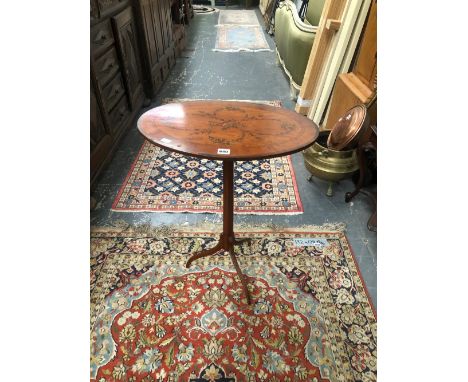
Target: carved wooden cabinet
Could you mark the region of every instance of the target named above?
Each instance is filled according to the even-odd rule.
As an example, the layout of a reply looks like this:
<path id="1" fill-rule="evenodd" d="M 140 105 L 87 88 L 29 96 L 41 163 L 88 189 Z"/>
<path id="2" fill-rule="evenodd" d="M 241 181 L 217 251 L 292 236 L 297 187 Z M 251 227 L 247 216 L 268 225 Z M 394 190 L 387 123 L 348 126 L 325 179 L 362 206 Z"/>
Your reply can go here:
<path id="1" fill-rule="evenodd" d="M 173 24 L 171 9 L 171 0 L 136 0 L 135 4 L 137 11 L 142 39 L 141 42 L 142 55 L 145 63 L 144 69 L 145 83 L 146 84 L 145 91 L 147 96 L 151 98 L 155 95 L 162 83 L 169 73 L 171 68 L 175 65 L 176 50 L 174 45 Z M 173 21 L 178 23 L 178 20 Z"/>
<path id="2" fill-rule="evenodd" d="M 90 13 L 91 29 L 90 33 L 91 89 L 90 93 L 91 101 L 90 129 L 91 141 L 91 184 L 93 185 L 100 172 L 111 156 L 119 140 L 130 126 L 134 126 L 145 99 L 145 93 L 148 98 L 153 98 L 175 63 L 175 54 L 171 8 L 171 0 L 90 0 Z"/>
<path id="3" fill-rule="evenodd" d="M 103 17 L 107 16 L 115 12 L 116 11 L 121 9 L 122 5 L 122 3 L 126 3 L 128 1 L 122 0 L 97 0 L 100 13 L 100 16 Z"/>
<path id="4" fill-rule="evenodd" d="M 92 24 L 90 36 L 91 56 L 91 81 L 92 85 L 91 100 L 91 181 L 95 180 L 105 162 L 124 130 L 130 116 L 130 105 L 132 93 L 127 90 L 127 75 L 121 51 L 121 42 L 116 32 L 118 32 L 117 24 L 113 27 L 114 20 L 100 17 L 105 11 L 109 14 L 112 9 L 121 10 L 116 5 L 126 6 L 119 2 L 113 3 L 98 0 L 94 13 L 95 17 L 91 17 Z M 104 142 L 102 136 L 102 131 L 106 132 Z"/>
<path id="5" fill-rule="evenodd" d="M 132 10 L 130 7 L 112 18 L 115 34 L 118 42 L 117 47 L 121 60 L 123 77 L 127 93 L 129 97 L 130 107 L 134 110 L 141 108 L 143 101 L 143 90 L 141 70 L 141 66 L 139 62 L 138 44 L 138 40 L 135 22 L 133 18 Z"/>
<path id="6" fill-rule="evenodd" d="M 137 13 L 140 20 L 140 24 L 142 37 L 141 41 L 142 53 L 145 58 L 145 68 L 146 86 L 145 91 L 147 95 L 151 96 L 156 93 L 163 81 L 163 76 L 160 69 L 160 64 L 163 53 L 162 37 L 157 26 L 160 23 L 159 18 L 159 11 L 156 2 L 152 0 L 141 0 L 137 2 Z"/>
<path id="7" fill-rule="evenodd" d="M 105 157 L 112 144 L 112 137 L 107 128 L 97 100 L 95 87 L 97 86 L 91 78 L 91 85 L 90 94 L 91 98 L 90 113 L 90 121 L 91 143 L 90 147 L 91 151 L 91 168 L 96 167 Z"/>
<path id="8" fill-rule="evenodd" d="M 91 0 L 90 3 L 90 17 L 91 23 L 99 18 L 99 12 L 97 0 Z"/>

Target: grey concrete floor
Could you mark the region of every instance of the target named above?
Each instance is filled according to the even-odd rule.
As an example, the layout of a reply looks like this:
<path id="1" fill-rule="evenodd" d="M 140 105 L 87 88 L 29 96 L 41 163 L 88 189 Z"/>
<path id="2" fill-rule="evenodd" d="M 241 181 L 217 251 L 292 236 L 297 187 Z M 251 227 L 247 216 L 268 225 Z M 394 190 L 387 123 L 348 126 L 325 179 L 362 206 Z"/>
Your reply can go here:
<path id="1" fill-rule="evenodd" d="M 289 82 L 282 69 L 276 65 L 275 52 L 241 52 L 237 53 L 213 52 L 216 36 L 216 28 L 219 12 L 210 14 L 195 15 L 187 29 L 187 47 L 149 108 L 160 105 L 164 98 L 232 99 L 253 100 L 281 100 L 285 108 L 294 109 L 294 104 L 289 97 Z M 344 198 L 345 192 L 355 189 L 351 180 L 345 180 L 334 186 L 335 193 L 333 197 L 326 197 L 327 183 L 318 179 L 308 182 L 309 174 L 303 163 L 302 154 L 293 154 L 293 164 L 304 209 L 304 214 L 287 216 L 277 215 L 272 216 L 260 215 L 237 215 L 234 223 L 272 223 L 284 226 L 316 225 L 341 222 L 346 224 L 346 234 L 351 245 L 373 303 L 377 307 L 377 246 L 376 233 L 367 230 L 367 221 L 372 211 L 372 204 L 366 195 L 359 194 L 349 203 L 345 203 Z M 93 192 L 98 205 L 91 213 L 91 226 L 105 226 L 116 220 L 123 220 L 132 224 L 149 223 L 153 225 L 190 223 L 194 224 L 208 220 L 221 223 L 221 217 L 217 214 L 211 214 L 127 212 L 115 212 L 110 210 L 113 201 L 143 141 L 135 126 L 131 128 L 122 140 L 110 163 L 101 175 Z M 275 44 L 273 38 L 265 33 L 270 48 L 274 50 Z M 257 16 L 263 28 L 263 20 L 257 7 Z"/>

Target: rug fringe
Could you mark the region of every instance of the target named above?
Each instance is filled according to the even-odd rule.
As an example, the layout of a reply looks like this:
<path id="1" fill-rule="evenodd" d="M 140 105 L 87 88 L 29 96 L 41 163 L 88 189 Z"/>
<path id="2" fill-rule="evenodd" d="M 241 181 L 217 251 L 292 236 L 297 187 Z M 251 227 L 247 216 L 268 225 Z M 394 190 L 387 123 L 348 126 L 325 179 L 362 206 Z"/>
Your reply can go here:
<path id="1" fill-rule="evenodd" d="M 247 102 L 265 104 L 270 104 L 277 107 L 282 107 L 282 101 L 280 100 L 258 100 L 236 99 L 218 99 L 220 98 L 215 99 L 193 98 L 164 98 L 162 103 L 181 102 L 200 101 L 206 101 L 211 100 L 222 101 L 243 102 Z"/>
<path id="2" fill-rule="evenodd" d="M 274 52 L 272 51 L 274 50 L 265 48 L 259 49 L 250 49 L 246 48 L 232 49 L 219 49 L 215 48 L 211 50 L 213 51 L 226 52 L 239 52 L 243 51 L 248 52 L 254 52 L 267 51 Z"/>
<path id="3" fill-rule="evenodd" d="M 145 209 L 121 209 L 111 208 L 111 212 L 134 213 L 146 212 L 153 213 L 186 213 L 203 214 L 222 215 L 223 211 L 215 211 L 199 210 L 201 211 L 193 210 L 167 210 Z M 281 216 L 291 216 L 303 214 L 303 211 L 292 211 L 288 212 L 280 211 L 274 211 L 270 212 L 266 211 L 255 212 L 249 211 L 237 211 L 236 209 L 235 214 L 238 215 L 259 215 L 272 216 L 276 215 Z"/>
<path id="4" fill-rule="evenodd" d="M 201 15 L 212 14 L 216 13 L 220 11 L 219 9 L 213 8 L 214 9 L 213 11 L 205 12 L 196 12 L 194 9 L 194 14 Z"/>
<path id="5" fill-rule="evenodd" d="M 111 226 L 91 226 L 91 233 L 104 233 L 108 232 L 119 233 L 133 233 L 150 234 L 155 237 L 164 237 L 173 232 L 203 232 L 205 231 L 222 233 L 222 221 L 216 222 L 210 221 L 206 221 L 192 225 L 187 222 L 180 224 L 172 224 L 168 225 L 164 224 L 155 226 L 148 223 L 138 224 L 132 224 L 120 219 L 111 222 Z M 321 225 L 308 225 L 306 224 L 293 227 L 270 222 L 266 223 L 246 223 L 243 222 L 234 224 L 234 232 L 259 232 L 267 230 L 273 232 L 289 232 L 293 231 L 308 232 L 340 232 L 344 233 L 346 230 L 346 224 L 342 222 L 328 222 Z"/>
<path id="6" fill-rule="evenodd" d="M 239 27 L 237 26 L 245 27 L 243 26 L 250 27 L 260 27 L 260 25 L 259 23 L 255 24 L 236 24 L 234 23 L 220 24 L 219 23 L 215 25 L 215 27 L 228 26 L 232 26 Z"/>

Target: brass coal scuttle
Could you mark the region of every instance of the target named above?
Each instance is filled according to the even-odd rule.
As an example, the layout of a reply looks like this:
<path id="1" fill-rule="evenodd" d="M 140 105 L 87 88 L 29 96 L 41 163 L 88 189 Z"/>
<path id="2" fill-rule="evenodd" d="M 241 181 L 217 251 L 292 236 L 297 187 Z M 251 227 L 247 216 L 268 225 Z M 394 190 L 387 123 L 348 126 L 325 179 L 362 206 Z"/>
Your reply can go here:
<path id="1" fill-rule="evenodd" d="M 357 105 L 346 112 L 337 122 L 331 130 L 321 131 L 317 140 L 311 147 L 303 151 L 304 162 L 307 169 L 311 174 L 309 181 L 314 176 L 328 182 L 327 196 L 332 196 L 334 183 L 350 177 L 359 170 L 359 166 L 356 148 L 362 135 L 364 134 L 369 124 L 366 107 L 363 105 Z"/>

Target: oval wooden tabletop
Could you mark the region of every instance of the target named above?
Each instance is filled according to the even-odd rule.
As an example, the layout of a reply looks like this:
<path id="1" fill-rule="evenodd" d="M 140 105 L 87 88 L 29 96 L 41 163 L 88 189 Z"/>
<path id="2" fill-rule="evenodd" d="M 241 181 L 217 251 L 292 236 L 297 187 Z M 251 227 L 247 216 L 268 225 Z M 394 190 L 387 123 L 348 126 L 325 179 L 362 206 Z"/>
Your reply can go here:
<path id="1" fill-rule="evenodd" d="M 268 158 L 285 155 L 300 151 L 314 143 L 319 133 L 319 129 L 315 123 L 307 118 L 291 110 L 256 103 L 231 101 L 210 101 L 206 100 L 167 104 L 157 107 L 146 112 L 139 118 L 137 125 L 139 130 L 146 139 L 163 148 L 192 156 L 211 159 L 250 160 L 262 158 Z"/>

